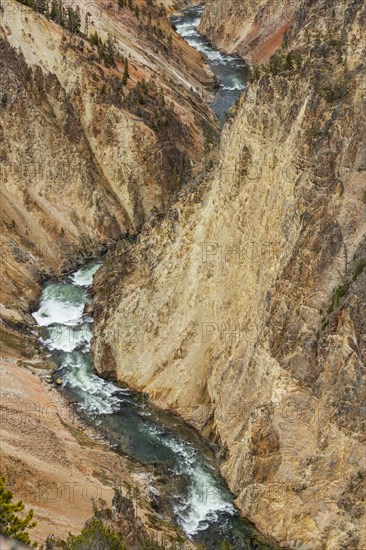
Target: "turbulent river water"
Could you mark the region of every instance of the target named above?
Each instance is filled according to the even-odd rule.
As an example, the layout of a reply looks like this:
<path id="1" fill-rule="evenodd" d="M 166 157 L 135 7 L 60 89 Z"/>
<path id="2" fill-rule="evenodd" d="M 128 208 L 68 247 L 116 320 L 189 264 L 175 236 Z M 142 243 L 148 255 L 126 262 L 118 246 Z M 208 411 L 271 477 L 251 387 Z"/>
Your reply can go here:
<path id="1" fill-rule="evenodd" d="M 209 105 L 222 122 L 226 119 L 226 114 L 233 105 L 242 92 L 245 87 L 247 76 L 247 71 L 246 66 L 243 60 L 236 56 L 228 55 L 214 48 L 197 30 L 202 14 L 204 7 L 202 4 L 185 10 L 183 14 L 172 18 L 172 22 L 180 35 L 194 48 L 200 52 L 207 61 L 219 84 L 219 88 L 213 102 Z"/>
<path id="2" fill-rule="evenodd" d="M 45 283 L 38 310 L 33 315 L 41 329 L 41 342 L 58 366 L 56 376 L 62 380 L 62 391 L 74 404 L 80 416 L 87 422 L 94 426 L 116 451 L 128 456 L 140 464 L 151 466 L 164 481 L 163 509 L 190 539 L 197 540 L 207 549 L 219 549 L 224 540 L 229 541 L 235 549 L 276 548 L 264 539 L 249 522 L 241 519 L 233 503 L 233 496 L 228 490 L 219 474 L 212 452 L 196 433 L 175 416 L 155 409 L 140 395 L 94 374 L 91 344 L 93 319 L 86 311 L 85 307 L 91 300 L 90 291 L 95 273 L 101 265 L 101 261 L 93 261 L 60 281 Z M 202 11 L 202 6 L 186 10 L 182 16 L 174 19 L 174 24 L 182 36 L 206 57 L 220 83 L 220 88 L 212 105 L 214 111 L 223 120 L 224 114 L 233 104 L 245 85 L 245 68 L 242 61 L 214 50 L 196 31 Z"/>
<path id="3" fill-rule="evenodd" d="M 240 518 L 233 504 L 233 497 L 224 484 L 218 472 L 212 453 L 198 435 L 175 416 L 155 409 L 142 396 L 99 377 L 93 373 L 93 357 L 91 352 L 92 318 L 84 309 L 91 299 L 90 292 L 94 274 L 101 265 L 101 261 L 93 261 L 59 282 L 49 282 L 44 285 L 38 310 L 32 314 L 40 327 L 42 345 L 47 349 L 57 366 L 56 376 L 62 379 L 62 391 L 73 402 L 80 416 L 98 430 L 115 450 L 126 455 L 141 464 L 153 465 L 158 475 L 165 478 L 165 500 L 171 518 L 190 538 L 198 540 L 208 549 L 219 549 L 222 541 L 228 540 L 238 549 L 272 548 L 250 524 Z"/>

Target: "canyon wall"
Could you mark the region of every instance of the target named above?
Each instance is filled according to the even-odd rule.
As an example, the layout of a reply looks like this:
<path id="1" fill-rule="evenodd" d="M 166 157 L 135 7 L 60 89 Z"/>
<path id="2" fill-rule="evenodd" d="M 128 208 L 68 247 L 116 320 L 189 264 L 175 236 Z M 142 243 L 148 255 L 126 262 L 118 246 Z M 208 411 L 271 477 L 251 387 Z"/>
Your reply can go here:
<path id="1" fill-rule="evenodd" d="M 365 33 L 366 9 L 362 0 L 340 0 L 331 6 L 324 0 L 304 0 L 295 15 L 284 46 L 268 65 L 252 75 L 252 81 L 223 130 L 218 160 L 213 157 L 204 171 L 181 192 L 179 198 L 164 217 L 155 215 L 144 226 L 136 244 L 120 243 L 98 274 L 94 305 L 96 324 L 94 343 L 96 370 L 103 375 L 115 377 L 148 394 L 157 404 L 175 411 L 220 445 L 221 469 L 243 514 L 253 520 L 259 529 L 294 549 L 362 549 L 366 547 L 365 513 L 366 369 L 366 269 L 366 193 Z"/>
<path id="2" fill-rule="evenodd" d="M 3 327 L 7 334 L 3 339 L 4 349 L 9 351 L 15 344 L 19 349 L 18 334 L 32 321 L 27 313 L 29 304 L 37 298 L 42 278 L 57 274 L 81 261 L 86 256 L 96 254 L 127 234 L 136 234 L 152 210 L 163 211 L 193 165 L 204 155 L 206 131 L 215 133 L 217 126 L 213 115 L 206 106 L 207 86 L 213 83 L 212 74 L 197 52 L 191 49 L 171 28 L 165 13 L 141 3 L 141 13 L 102 2 L 78 3 L 81 25 L 80 32 L 70 32 L 63 26 L 22 4 L 8 0 L 0 8 L 0 46 L 1 50 L 0 121 L 2 262 L 4 282 L 1 295 Z M 128 78 L 124 82 L 126 62 L 128 66 Z"/>
<path id="3" fill-rule="evenodd" d="M 228 52 L 238 54 L 250 63 L 258 63 L 266 61 L 282 44 L 284 34 L 288 29 L 293 19 L 296 8 L 300 5 L 300 0 L 224 0 L 207 0 L 199 29 L 215 46 Z"/>

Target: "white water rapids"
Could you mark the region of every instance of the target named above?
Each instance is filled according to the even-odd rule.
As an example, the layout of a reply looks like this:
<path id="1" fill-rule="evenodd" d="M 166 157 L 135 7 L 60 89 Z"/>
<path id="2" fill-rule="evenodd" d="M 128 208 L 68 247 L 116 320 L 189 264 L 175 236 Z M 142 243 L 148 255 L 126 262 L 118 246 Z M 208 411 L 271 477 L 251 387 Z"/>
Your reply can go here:
<path id="1" fill-rule="evenodd" d="M 63 281 L 47 283 L 43 290 L 38 311 L 32 314 L 42 330 L 41 343 L 51 353 L 58 366 L 57 376 L 61 376 L 66 393 L 77 398 L 79 409 L 97 425 L 103 424 L 110 416 L 113 420 L 113 428 L 116 433 L 132 442 L 127 452 L 133 456 L 133 442 L 134 436 L 139 444 L 138 459 L 147 461 L 164 460 L 167 456 L 172 465 L 174 476 L 185 476 L 187 481 L 183 495 L 177 495 L 173 500 L 173 508 L 177 521 L 187 535 L 192 536 L 205 529 L 222 515 L 232 515 L 236 514 L 231 495 L 217 477 L 213 467 L 190 442 L 181 439 L 149 419 L 150 412 L 131 398 L 131 392 L 99 377 L 93 373 L 93 363 L 90 345 L 92 334 L 92 317 L 84 312 L 85 305 L 91 300 L 88 290 L 92 284 L 93 276 L 101 263 L 95 262 L 80 269 Z M 155 451 L 151 457 L 151 447 Z"/>

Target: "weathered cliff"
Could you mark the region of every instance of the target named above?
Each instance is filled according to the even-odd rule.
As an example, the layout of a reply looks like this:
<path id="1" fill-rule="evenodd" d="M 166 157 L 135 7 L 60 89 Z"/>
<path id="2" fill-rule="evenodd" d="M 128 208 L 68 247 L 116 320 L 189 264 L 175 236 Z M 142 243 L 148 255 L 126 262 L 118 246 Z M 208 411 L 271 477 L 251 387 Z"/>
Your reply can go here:
<path id="1" fill-rule="evenodd" d="M 199 29 L 214 45 L 230 53 L 237 53 L 252 64 L 266 61 L 282 44 L 284 34 L 288 29 L 292 21 L 296 9 L 300 4 L 300 0 L 283 0 L 279 1 L 273 0 L 227 0 L 223 2 L 219 0 L 207 0 Z"/>
<path id="2" fill-rule="evenodd" d="M 362 0 L 340 0 L 332 7 L 324 0 L 305 0 L 296 12 L 285 47 L 253 80 L 222 134 L 219 161 L 183 191 L 164 219 L 153 218 L 145 225 L 136 245 L 121 244 L 107 259 L 104 269 L 99 272 L 95 303 L 96 331 L 94 346 L 97 370 L 147 392 L 158 405 L 173 409 L 212 438 L 221 442 L 222 472 L 237 497 L 238 507 L 264 531 L 290 547 L 305 549 L 357 549 L 366 548 L 365 507 L 366 462 L 365 453 L 366 344 L 365 340 L 366 228 L 365 179 L 366 160 L 365 65 L 364 61 L 366 9 Z"/>
<path id="3" fill-rule="evenodd" d="M 56 274 L 117 240 L 127 232 L 136 233 L 152 209 L 164 211 L 172 195 L 183 182 L 191 167 L 204 153 L 205 131 L 216 124 L 205 102 L 206 88 L 212 81 L 212 75 L 199 56 L 171 28 L 164 11 L 141 3 L 141 13 L 103 3 L 79 2 L 80 32 L 70 32 L 65 27 L 66 15 L 57 22 L 26 6 L 12 0 L 3 3 L 0 10 L 1 61 L 0 114 L 2 265 L 4 280 L 2 291 L 2 318 L 7 324 L 6 349 L 10 349 L 17 338 L 16 324 L 29 323 L 28 306 L 38 295 L 40 278 L 46 274 Z M 192 95 L 191 85 L 198 91 Z"/>

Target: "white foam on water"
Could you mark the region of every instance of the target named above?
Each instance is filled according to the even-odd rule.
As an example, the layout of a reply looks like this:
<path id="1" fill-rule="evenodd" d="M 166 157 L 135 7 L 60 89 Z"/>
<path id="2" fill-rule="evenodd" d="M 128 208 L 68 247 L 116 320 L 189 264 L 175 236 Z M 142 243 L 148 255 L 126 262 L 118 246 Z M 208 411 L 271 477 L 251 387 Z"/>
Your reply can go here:
<path id="1" fill-rule="evenodd" d="M 98 261 L 98 262 L 93 263 L 83 267 L 74 273 L 71 277 L 72 280 L 76 285 L 84 287 L 88 287 L 92 286 L 93 282 L 93 277 L 100 267 L 101 267 L 102 263 Z"/>
<path id="2" fill-rule="evenodd" d="M 235 511 L 234 507 L 222 490 L 213 475 L 208 469 L 207 465 L 204 466 L 200 460 L 196 451 L 185 443 L 173 439 L 169 439 L 169 446 L 178 454 L 182 457 L 184 471 L 188 474 L 190 478 L 187 499 L 184 505 L 178 505 L 175 511 L 179 519 L 182 528 L 186 534 L 192 536 L 207 528 L 210 523 L 217 520 L 219 513 L 225 512 L 234 515 Z"/>
<path id="3" fill-rule="evenodd" d="M 76 349 L 82 347 L 84 351 L 90 351 L 90 342 L 93 334 L 90 323 L 84 323 L 76 327 L 58 324 L 49 326 L 47 330 L 47 338 L 41 338 L 42 344 L 50 350 L 58 350 L 67 352 L 71 352 Z"/>
<path id="4" fill-rule="evenodd" d="M 183 31 L 185 32 L 180 33 L 183 38 L 194 37 L 192 36 L 196 37 L 197 36 L 197 32 L 195 28 L 191 27 L 188 27 L 188 28 Z"/>
<path id="5" fill-rule="evenodd" d="M 216 50 L 214 50 L 209 46 L 206 44 L 201 45 L 198 45 L 196 49 L 205 55 L 210 61 L 218 62 L 225 62 L 227 59 L 225 55 L 220 52 Z"/>
<path id="6" fill-rule="evenodd" d="M 40 326 L 47 326 L 47 336 L 42 341 L 49 350 L 59 350 L 63 352 L 60 357 L 59 368 L 62 372 L 63 383 L 70 386 L 77 396 L 78 408 L 93 416 L 98 423 L 98 415 L 108 415 L 121 412 L 121 404 L 131 401 L 131 392 L 127 389 L 120 389 L 111 382 L 106 381 L 93 373 L 91 355 L 86 354 L 92 335 L 91 324 L 86 322 L 83 313 L 84 306 L 88 301 L 88 293 L 81 288 L 91 285 L 93 276 L 100 264 L 93 264 L 79 270 L 72 276 L 73 284 L 49 284 L 43 291 L 39 310 L 33 316 Z M 147 436 L 155 440 L 157 445 L 164 446 L 174 453 L 177 459 L 174 474 L 187 476 L 189 480 L 186 495 L 174 505 L 174 512 L 184 532 L 190 537 L 205 529 L 219 518 L 220 513 L 235 514 L 235 510 L 231 502 L 230 493 L 226 491 L 215 477 L 214 469 L 200 457 L 199 453 L 190 443 L 180 440 L 155 424 L 146 422 Z M 149 410 L 140 412 L 142 418 L 150 415 Z"/>
<path id="7" fill-rule="evenodd" d="M 197 31 L 197 28 L 200 22 L 202 16 L 198 16 L 185 22 L 173 21 L 176 27 L 178 33 L 182 35 L 183 37 L 183 33 L 188 29 L 192 28 Z"/>
<path id="8" fill-rule="evenodd" d="M 176 24 L 177 31 L 182 37 L 187 31 L 196 30 L 196 25 L 194 23 L 194 21 L 191 21 L 186 23 L 180 24 L 181 23 Z"/>
<path id="9" fill-rule="evenodd" d="M 236 91 L 243 90 L 245 88 L 244 84 L 235 84 L 237 85 L 229 86 L 223 86 L 223 89 L 229 91 Z"/>
<path id="10" fill-rule="evenodd" d="M 166 437 L 166 433 L 162 429 L 155 425 L 149 425 L 148 429 L 151 435 L 159 439 L 160 444 L 164 444 L 168 447 L 180 458 L 179 463 L 179 470 L 175 474 L 187 474 L 190 480 L 185 502 L 176 504 L 174 508 L 174 512 L 184 532 L 189 536 L 193 536 L 208 527 L 210 523 L 215 522 L 218 518 L 220 513 L 226 513 L 231 515 L 235 515 L 235 509 L 229 497 L 229 493 L 225 493 L 222 488 L 216 480 L 208 464 L 203 464 L 198 453 L 194 447 L 184 441 L 180 441 L 171 436 Z"/>
<path id="11" fill-rule="evenodd" d="M 110 414 L 118 411 L 123 401 L 122 394 L 129 395 L 128 390 L 121 390 L 111 383 L 100 378 L 93 373 L 88 363 L 82 353 L 75 353 L 71 354 L 67 354 L 61 366 L 65 371 L 63 378 L 64 383 L 69 384 L 74 389 L 78 390 L 81 399 L 79 405 L 80 409 L 87 411 L 93 415 Z"/>
<path id="12" fill-rule="evenodd" d="M 40 302 L 40 309 L 32 314 L 34 318 L 40 326 L 47 326 L 53 324 L 60 324 L 73 325 L 78 324 L 82 320 L 84 307 L 88 300 L 84 290 L 71 284 L 52 283 L 44 288 Z"/>
<path id="13" fill-rule="evenodd" d="M 41 306 L 38 311 L 32 314 L 32 315 L 37 322 L 39 326 L 46 326 L 57 323 L 61 324 L 72 325 L 77 323 L 81 320 L 84 308 L 84 304 L 76 305 L 67 302 L 63 302 L 57 299 L 50 298 L 41 302 Z"/>

